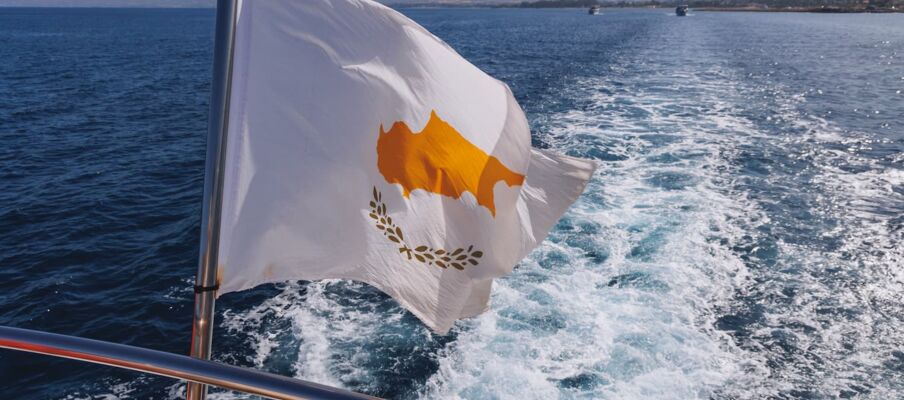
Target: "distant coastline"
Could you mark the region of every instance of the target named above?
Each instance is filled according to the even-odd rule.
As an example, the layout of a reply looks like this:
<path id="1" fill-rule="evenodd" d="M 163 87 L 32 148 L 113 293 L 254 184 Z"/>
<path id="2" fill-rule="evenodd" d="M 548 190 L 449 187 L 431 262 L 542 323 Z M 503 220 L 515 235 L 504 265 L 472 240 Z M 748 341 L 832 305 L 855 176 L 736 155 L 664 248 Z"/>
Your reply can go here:
<path id="1" fill-rule="evenodd" d="M 844 13 L 897 13 L 904 12 L 904 0 L 859 0 L 835 1 L 831 4 L 826 5 L 824 1 L 816 0 L 770 0 L 760 3 L 725 0 L 681 0 L 684 4 L 689 4 L 692 11 L 774 12 Z M 612 1 L 586 0 L 533 0 L 510 3 L 503 3 L 486 1 L 466 2 L 419 2 L 397 3 L 387 2 L 390 6 L 398 8 L 426 7 L 431 8 L 459 8 L 463 7 L 476 8 L 586 8 L 596 5 L 606 8 L 658 8 L 669 9 L 674 8 L 676 3 L 672 0 Z"/>
<path id="2" fill-rule="evenodd" d="M 792 12 L 815 13 L 834 13 L 838 14 L 861 13 L 899 13 L 904 12 L 904 9 L 871 9 L 851 7 L 794 7 L 774 8 L 752 7 L 705 7 L 693 8 L 693 11 L 731 12 Z"/>

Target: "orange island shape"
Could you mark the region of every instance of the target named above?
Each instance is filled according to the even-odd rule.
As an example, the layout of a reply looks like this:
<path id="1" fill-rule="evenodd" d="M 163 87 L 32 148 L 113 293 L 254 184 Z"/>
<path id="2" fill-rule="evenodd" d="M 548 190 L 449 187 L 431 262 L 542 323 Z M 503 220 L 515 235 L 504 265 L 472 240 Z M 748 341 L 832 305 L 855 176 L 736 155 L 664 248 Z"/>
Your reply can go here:
<path id="1" fill-rule="evenodd" d="M 389 130 L 385 132 L 381 123 L 379 137 L 377 143 L 378 169 L 388 183 L 399 183 L 403 189 L 403 194 L 407 199 L 413 190 L 419 189 L 457 199 L 466 191 L 475 196 L 478 204 L 487 208 L 494 218 L 496 214 L 493 189 L 497 182 L 502 181 L 509 186 L 522 185 L 525 176 L 510 170 L 495 157 L 487 154 L 466 139 L 432 110 L 429 120 L 421 132 L 415 133 L 402 121 L 395 122 Z"/>

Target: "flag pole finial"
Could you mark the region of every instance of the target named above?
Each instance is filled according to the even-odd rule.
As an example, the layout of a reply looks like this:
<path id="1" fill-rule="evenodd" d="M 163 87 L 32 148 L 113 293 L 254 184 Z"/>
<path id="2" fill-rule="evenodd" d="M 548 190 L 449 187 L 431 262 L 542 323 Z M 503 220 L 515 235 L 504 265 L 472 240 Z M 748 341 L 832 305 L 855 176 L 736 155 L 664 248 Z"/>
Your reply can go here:
<path id="1" fill-rule="evenodd" d="M 237 10 L 237 0 L 218 0 L 217 7 L 212 78 L 202 213 L 199 263 L 195 287 L 195 300 L 190 355 L 195 358 L 210 359 L 214 316 L 214 307 L 218 286 L 218 259 L 220 232 L 220 223 L 224 177 L 224 170 L 228 124 L 232 64 Z M 207 390 L 206 385 L 189 382 L 186 388 L 186 398 L 190 400 L 202 400 L 206 398 Z"/>

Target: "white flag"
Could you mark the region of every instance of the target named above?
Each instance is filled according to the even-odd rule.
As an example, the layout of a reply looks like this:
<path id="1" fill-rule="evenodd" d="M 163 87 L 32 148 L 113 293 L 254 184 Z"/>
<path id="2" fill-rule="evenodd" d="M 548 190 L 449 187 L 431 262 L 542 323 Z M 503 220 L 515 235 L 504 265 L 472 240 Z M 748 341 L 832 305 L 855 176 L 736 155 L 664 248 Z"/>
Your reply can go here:
<path id="1" fill-rule="evenodd" d="M 528 121 L 507 86 L 473 66 L 437 37 L 396 11 L 369 0 L 243 1 L 239 8 L 234 53 L 219 260 L 220 294 L 245 289 L 267 282 L 337 278 L 366 282 L 391 296 L 436 332 L 446 333 L 455 320 L 484 312 L 487 308 L 493 278 L 509 273 L 542 239 L 583 190 L 596 164 L 531 148 Z"/>

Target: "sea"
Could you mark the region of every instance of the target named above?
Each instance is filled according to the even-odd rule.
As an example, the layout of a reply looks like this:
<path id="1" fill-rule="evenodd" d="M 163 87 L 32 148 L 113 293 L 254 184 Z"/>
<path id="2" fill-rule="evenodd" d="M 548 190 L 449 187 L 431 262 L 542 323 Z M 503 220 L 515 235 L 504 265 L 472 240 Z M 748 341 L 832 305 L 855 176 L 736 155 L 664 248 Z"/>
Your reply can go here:
<path id="1" fill-rule="evenodd" d="M 401 8 L 483 70 L 508 84 L 528 115 L 534 146 L 597 160 L 601 166 L 582 196 L 546 240 L 493 288 L 491 309 L 481 316 L 459 322 L 447 336 L 434 335 L 387 296 L 363 284 L 339 281 L 281 283 L 222 296 L 217 303 L 214 346 L 215 360 L 396 399 L 904 399 L 904 15 L 698 12 L 676 18 L 672 9 L 606 9 L 596 17 L 581 9 Z M 212 9 L 148 9 L 0 8 L 0 325 L 42 330 L 188 354 L 198 248 L 214 18 Z M 50 357 L 0 350 L 0 399 L 176 399 L 185 388 L 179 381 Z M 245 399 L 241 394 L 214 390 L 212 399 Z"/>

